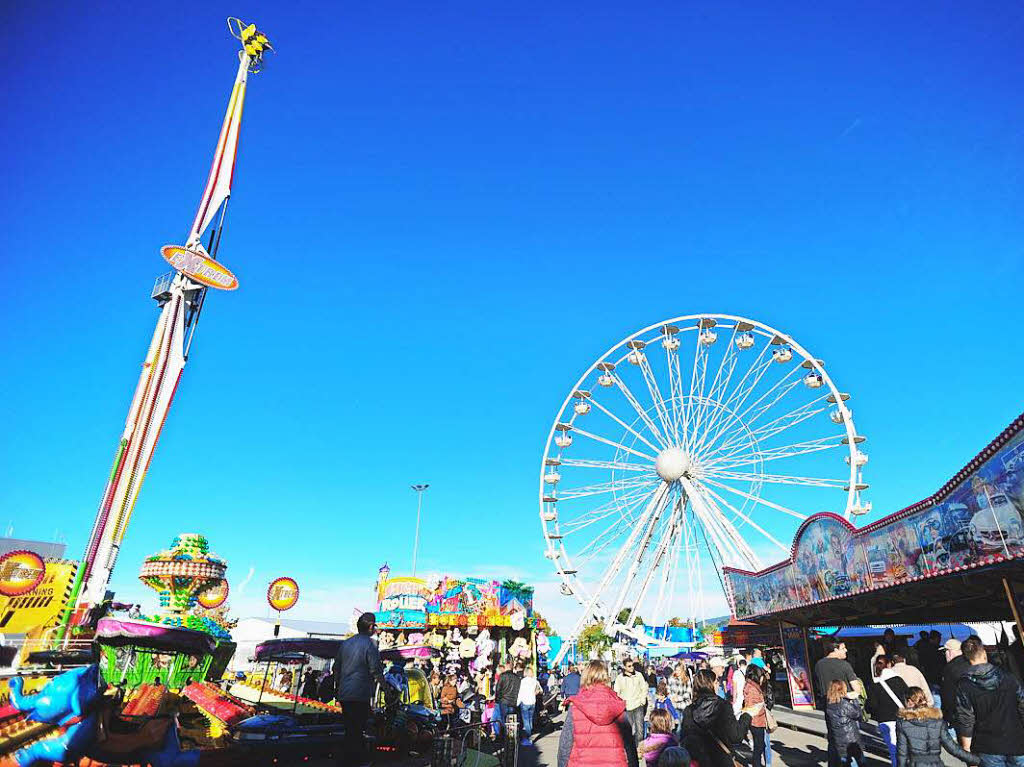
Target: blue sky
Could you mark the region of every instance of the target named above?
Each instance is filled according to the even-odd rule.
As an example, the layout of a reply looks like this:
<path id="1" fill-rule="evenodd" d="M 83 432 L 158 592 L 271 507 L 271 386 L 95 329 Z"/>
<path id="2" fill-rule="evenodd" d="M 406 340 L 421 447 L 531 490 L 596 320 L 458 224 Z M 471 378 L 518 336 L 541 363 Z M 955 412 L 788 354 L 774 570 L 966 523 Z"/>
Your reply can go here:
<path id="1" fill-rule="evenodd" d="M 262 588 L 276 574 L 293 574 L 308 590 L 294 617 L 347 617 L 352 605 L 366 606 L 376 569 L 386 559 L 399 570 L 410 558 L 415 481 L 430 481 L 420 553 L 421 570 L 528 578 L 542 584 L 540 606 L 563 621 L 572 606 L 555 600 L 537 522 L 536 475 L 550 421 L 578 375 L 617 339 L 663 318 L 702 311 L 749 315 L 790 333 L 828 362 L 868 440 L 870 497 L 881 514 L 930 494 L 1018 413 L 1024 361 L 1018 323 L 1024 268 L 1021 9 L 996 3 L 703 4 L 400 3 L 396 4 L 208 3 L 9 6 L 0 33 L 8 64 L 0 160 L 6 299 L 0 306 L 1 379 L 0 520 L 20 537 L 65 537 L 74 553 L 83 548 L 156 315 L 148 290 L 164 265 L 157 248 L 184 239 L 205 179 L 235 67 L 223 17 L 238 13 L 267 30 L 279 52 L 250 84 L 233 199 L 220 257 L 241 279 L 237 293 L 210 295 L 188 367 L 127 536 L 113 584 L 126 596 L 142 594 L 135 578 L 140 560 L 182 530 L 206 532 L 238 585 L 253 570 L 238 611 L 259 612 Z"/>

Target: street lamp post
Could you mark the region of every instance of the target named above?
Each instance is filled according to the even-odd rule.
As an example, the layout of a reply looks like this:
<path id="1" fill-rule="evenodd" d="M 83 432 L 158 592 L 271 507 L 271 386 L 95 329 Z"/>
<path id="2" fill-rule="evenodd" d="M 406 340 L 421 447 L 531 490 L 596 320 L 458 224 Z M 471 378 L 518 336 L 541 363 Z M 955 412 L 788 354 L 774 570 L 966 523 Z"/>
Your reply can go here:
<path id="1" fill-rule="evenodd" d="M 412 563 L 412 577 L 416 576 L 416 570 L 418 547 L 420 522 L 423 494 L 428 488 L 430 484 L 423 483 L 410 485 L 412 490 L 416 491 L 418 497 L 417 506 L 417 512 Z"/>

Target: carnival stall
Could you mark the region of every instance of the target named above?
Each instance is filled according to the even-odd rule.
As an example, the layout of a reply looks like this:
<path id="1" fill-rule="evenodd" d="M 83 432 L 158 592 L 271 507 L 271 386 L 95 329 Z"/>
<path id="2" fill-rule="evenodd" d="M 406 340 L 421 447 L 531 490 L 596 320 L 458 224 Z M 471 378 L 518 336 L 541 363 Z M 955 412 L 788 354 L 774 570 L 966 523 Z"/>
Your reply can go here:
<path id="1" fill-rule="evenodd" d="M 810 682 L 811 655 L 806 629 L 824 625 L 874 625 L 882 623 L 986 621 L 1014 621 L 1023 632 L 1021 593 L 1024 576 L 1024 416 L 1020 416 L 932 496 L 859 529 L 836 514 L 820 513 L 806 519 L 795 534 L 789 558 L 757 573 L 724 567 L 725 582 L 734 617 L 774 628 L 785 650 L 795 708 L 815 703 Z"/>
<path id="2" fill-rule="evenodd" d="M 378 572 L 376 613 L 382 651 L 399 647 L 424 645 L 440 652 L 431 662 L 441 673 L 474 680 L 484 694 L 489 691 L 489 680 L 497 664 L 519 660 L 534 667 L 539 673 L 546 669 L 550 643 L 547 636 L 548 624 L 533 610 L 533 587 L 516 581 L 445 576 L 431 581 L 404 576 L 392 577 L 386 563 Z"/>

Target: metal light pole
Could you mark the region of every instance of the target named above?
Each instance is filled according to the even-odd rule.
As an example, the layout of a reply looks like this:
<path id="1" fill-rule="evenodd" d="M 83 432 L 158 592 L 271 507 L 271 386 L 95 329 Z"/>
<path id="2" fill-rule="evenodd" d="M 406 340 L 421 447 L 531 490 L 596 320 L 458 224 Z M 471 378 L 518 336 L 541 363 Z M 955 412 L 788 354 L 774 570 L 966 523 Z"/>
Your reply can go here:
<path id="1" fill-rule="evenodd" d="M 412 561 L 412 577 L 416 576 L 416 569 L 418 546 L 420 522 L 423 494 L 428 488 L 430 484 L 423 483 L 410 485 L 412 490 L 416 491 L 418 498 L 416 523 L 413 554 Z"/>

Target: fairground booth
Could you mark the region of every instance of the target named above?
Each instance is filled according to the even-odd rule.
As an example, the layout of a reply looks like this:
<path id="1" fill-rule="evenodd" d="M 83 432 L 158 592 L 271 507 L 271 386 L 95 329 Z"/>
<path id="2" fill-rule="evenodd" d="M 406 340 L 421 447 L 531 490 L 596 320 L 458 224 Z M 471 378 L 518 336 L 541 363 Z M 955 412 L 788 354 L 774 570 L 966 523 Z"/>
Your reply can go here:
<path id="1" fill-rule="evenodd" d="M 1022 633 L 1020 596 L 1024 589 L 1024 414 L 1018 418 L 932 496 L 862 528 L 856 528 L 840 516 L 825 512 L 806 519 L 794 536 L 791 557 L 758 573 L 725 568 L 726 589 L 735 619 L 769 629 L 785 653 L 793 705 L 797 708 L 815 705 L 811 673 L 812 660 L 807 631 L 816 626 L 875 626 L 889 624 L 958 624 L 969 621 L 1015 621 L 1019 637 Z"/>
<path id="2" fill-rule="evenodd" d="M 382 651 L 396 647 L 423 645 L 436 649 L 443 667 L 466 666 L 466 672 L 478 673 L 499 663 L 518 659 L 543 669 L 550 646 L 547 624 L 533 610 L 533 588 L 520 582 L 445 576 L 432 582 L 412 577 L 392 577 L 386 563 L 378 572 L 376 614 Z"/>

